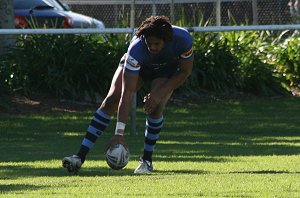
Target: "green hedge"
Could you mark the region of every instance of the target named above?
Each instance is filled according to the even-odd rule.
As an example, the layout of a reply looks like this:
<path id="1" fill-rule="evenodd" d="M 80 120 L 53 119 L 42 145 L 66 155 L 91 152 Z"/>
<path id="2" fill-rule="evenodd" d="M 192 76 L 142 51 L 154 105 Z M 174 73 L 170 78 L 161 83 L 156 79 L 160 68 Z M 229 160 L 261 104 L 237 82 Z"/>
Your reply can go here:
<path id="1" fill-rule="evenodd" d="M 97 95 L 104 96 L 109 88 L 111 79 L 121 57 L 129 44 L 130 35 L 109 35 L 105 37 L 97 35 L 22 35 L 18 37 L 17 44 L 8 54 L 0 57 L 0 93 L 8 93 L 20 89 L 27 97 L 55 95 L 56 97 L 81 100 L 88 96 L 94 100 Z M 300 35 L 296 33 L 289 35 L 286 31 L 281 34 L 265 31 L 243 31 L 239 32 L 207 33 L 205 32 L 193 33 L 194 39 L 195 60 L 193 72 L 188 80 L 177 92 L 190 92 L 197 93 L 201 91 L 206 91 L 218 94 L 230 94 L 243 93 L 261 95 L 279 95 L 286 94 L 292 87 L 299 88 L 299 64 L 300 50 L 299 45 Z"/>
<path id="2" fill-rule="evenodd" d="M 104 95 L 109 88 L 112 75 L 116 68 L 120 58 L 125 51 L 127 46 L 126 39 L 112 35 L 106 37 L 91 35 L 87 36 L 71 35 L 28 35 L 19 37 L 16 47 L 11 50 L 10 53 L 3 57 L 1 63 L 1 71 L 5 71 L 1 77 L 1 89 L 9 89 L 9 91 L 16 89 L 22 89 L 25 94 L 31 96 L 36 95 L 40 96 L 54 95 L 58 97 L 76 99 L 81 99 L 88 96 L 93 99 L 98 95 Z M 109 42 L 102 42 L 107 39 Z"/>
<path id="3" fill-rule="evenodd" d="M 269 53 L 267 50 L 273 41 L 272 37 L 269 32 L 248 31 L 244 32 L 205 33 L 198 33 L 194 34 L 195 42 L 194 42 L 196 54 L 195 58 L 194 71 L 190 79 L 189 86 L 192 85 L 194 90 L 198 88 L 224 94 L 233 94 L 237 92 L 249 93 L 259 95 L 267 95 L 284 94 L 285 92 L 281 86 L 279 79 L 274 76 L 274 71 L 277 66 L 269 63 L 267 59 Z"/>

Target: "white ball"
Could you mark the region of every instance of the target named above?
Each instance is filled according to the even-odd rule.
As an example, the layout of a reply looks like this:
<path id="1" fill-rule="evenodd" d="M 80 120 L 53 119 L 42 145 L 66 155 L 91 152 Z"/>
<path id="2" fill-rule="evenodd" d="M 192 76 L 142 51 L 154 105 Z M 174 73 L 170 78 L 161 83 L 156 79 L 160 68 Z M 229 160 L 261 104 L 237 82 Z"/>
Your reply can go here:
<path id="1" fill-rule="evenodd" d="M 125 167 L 128 163 L 129 159 L 129 150 L 126 148 L 121 144 L 116 144 L 113 149 L 109 149 L 107 150 L 105 155 L 106 161 L 109 166 L 110 167 L 115 170 L 121 169 Z"/>

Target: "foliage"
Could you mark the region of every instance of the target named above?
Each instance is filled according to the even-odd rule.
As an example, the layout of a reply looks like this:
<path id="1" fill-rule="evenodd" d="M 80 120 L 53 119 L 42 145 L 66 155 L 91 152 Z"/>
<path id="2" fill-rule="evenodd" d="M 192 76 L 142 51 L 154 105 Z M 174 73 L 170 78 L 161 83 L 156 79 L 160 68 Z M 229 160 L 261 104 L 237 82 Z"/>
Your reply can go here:
<path id="1" fill-rule="evenodd" d="M 128 47 L 130 40 L 130 35 L 120 35 L 111 34 L 106 36 L 96 35 L 19 35 L 16 47 L 12 48 L 8 54 L 0 57 L 0 89 L 1 93 L 19 90 L 29 96 L 45 96 L 51 94 L 61 98 L 78 99 L 94 99 L 105 95 L 110 85 L 111 79 L 121 57 Z M 241 93 L 263 95 L 284 95 L 294 87 L 299 88 L 299 69 L 298 65 L 300 56 L 299 43 L 300 36 L 297 32 L 293 34 L 264 31 L 238 31 L 234 32 L 193 32 L 195 57 L 192 75 L 176 93 L 192 93 L 197 94 L 204 90 L 218 94 L 232 94 Z M 200 21 L 200 25 L 205 26 L 210 22 Z"/>
<path id="2" fill-rule="evenodd" d="M 21 35 L 18 39 L 17 46 L 5 57 L 5 61 L 1 65 L 11 71 L 10 78 L 5 80 L 6 86 L 10 86 L 10 88 L 22 88 L 25 94 L 30 95 L 36 92 L 40 94 L 54 94 L 59 97 L 65 97 L 75 99 L 81 99 L 86 96 L 94 97 L 98 94 L 105 94 L 110 85 L 111 77 L 118 63 L 119 58 L 124 51 L 126 43 L 121 39 L 110 39 L 117 38 L 113 35 L 109 35 L 105 38 L 97 35 Z M 103 42 L 108 39 L 110 42 Z"/>
<path id="3" fill-rule="evenodd" d="M 240 32 L 230 32 L 210 33 L 206 32 L 194 33 L 194 42 L 195 56 L 193 73 L 186 84 L 188 90 L 197 90 L 202 89 L 211 91 L 217 93 L 226 94 L 230 94 L 238 92 L 249 93 L 260 95 L 268 95 L 285 94 L 285 92 L 280 85 L 279 79 L 275 77 L 273 73 L 274 69 L 273 65 L 266 61 L 269 54 L 267 50 L 272 42 L 273 35 L 269 32 L 265 31 L 242 31 Z"/>
<path id="4" fill-rule="evenodd" d="M 274 43 L 270 47 L 270 55 L 271 60 L 269 62 L 275 66 L 274 74 L 280 81 L 283 87 L 287 89 L 287 90 L 291 90 L 291 88 L 300 88 L 300 64 L 299 66 L 300 60 L 300 33 L 296 30 L 293 35 L 289 36 L 286 38 L 282 38 L 282 35 L 276 39 Z M 287 32 L 283 32 L 284 35 Z"/>
<path id="5" fill-rule="evenodd" d="M 11 85 L 11 79 L 13 76 L 13 70 L 12 72 L 11 67 L 7 67 L 8 63 L 7 60 L 6 60 L 2 58 L 1 62 L 0 60 L 0 97 L 2 92 L 2 94 L 7 93 L 9 93 L 10 90 L 14 90 L 13 89 Z"/>
<path id="6" fill-rule="evenodd" d="M 237 90 L 240 86 L 239 76 L 235 74 L 237 74 L 235 70 L 238 66 L 237 60 L 230 52 L 223 43 L 220 42 L 218 34 L 203 33 L 199 33 L 194 35 L 195 58 L 194 63 L 194 70 L 190 80 L 191 85 L 194 85 L 193 89 L 197 87 L 201 87 L 202 89 L 209 90 L 217 92 L 222 92 L 229 93 Z"/>
<path id="7" fill-rule="evenodd" d="M 278 83 L 277 79 L 273 77 L 273 66 L 264 61 L 268 53 L 265 49 L 266 49 L 271 41 L 272 36 L 270 32 L 266 31 L 243 31 L 239 32 L 228 32 L 222 33 L 221 40 L 227 47 L 235 58 L 238 59 L 238 64 L 236 68 L 237 75 L 241 78 L 239 80 L 242 85 L 240 91 L 253 93 L 259 95 L 271 95 L 282 92 Z"/>

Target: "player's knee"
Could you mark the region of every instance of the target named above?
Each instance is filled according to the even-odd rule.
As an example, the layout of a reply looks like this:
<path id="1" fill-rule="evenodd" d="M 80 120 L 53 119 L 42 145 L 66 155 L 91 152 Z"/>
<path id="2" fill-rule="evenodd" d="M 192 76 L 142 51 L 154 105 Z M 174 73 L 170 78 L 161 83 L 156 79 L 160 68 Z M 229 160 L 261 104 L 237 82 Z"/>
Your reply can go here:
<path id="1" fill-rule="evenodd" d="M 160 103 L 154 110 L 150 115 L 150 116 L 155 117 L 160 117 L 163 113 L 165 107 L 165 103 Z"/>
<path id="2" fill-rule="evenodd" d="M 102 103 L 101 107 L 107 109 L 108 111 L 115 112 L 117 110 L 120 98 L 120 95 L 118 94 L 113 94 L 108 96 L 107 96 Z"/>

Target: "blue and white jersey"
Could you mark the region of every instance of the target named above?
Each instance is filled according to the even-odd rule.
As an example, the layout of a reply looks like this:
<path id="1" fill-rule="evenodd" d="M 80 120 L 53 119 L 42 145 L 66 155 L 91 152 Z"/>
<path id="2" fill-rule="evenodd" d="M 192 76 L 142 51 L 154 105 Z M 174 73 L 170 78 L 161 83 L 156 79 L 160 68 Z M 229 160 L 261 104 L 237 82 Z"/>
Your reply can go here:
<path id="1" fill-rule="evenodd" d="M 137 38 L 138 37 L 133 38 L 126 54 L 125 64 L 124 64 L 126 71 L 134 72 L 139 73 L 141 67 L 146 67 L 150 69 L 160 68 L 173 63 L 181 59 L 186 60 L 193 56 L 193 39 L 187 30 L 184 29 L 177 26 L 172 26 L 173 30 L 173 39 L 169 42 L 165 42 L 163 49 L 157 54 L 151 54 L 148 49 L 143 37 Z M 178 67 L 178 65 L 174 65 L 174 67 Z"/>

